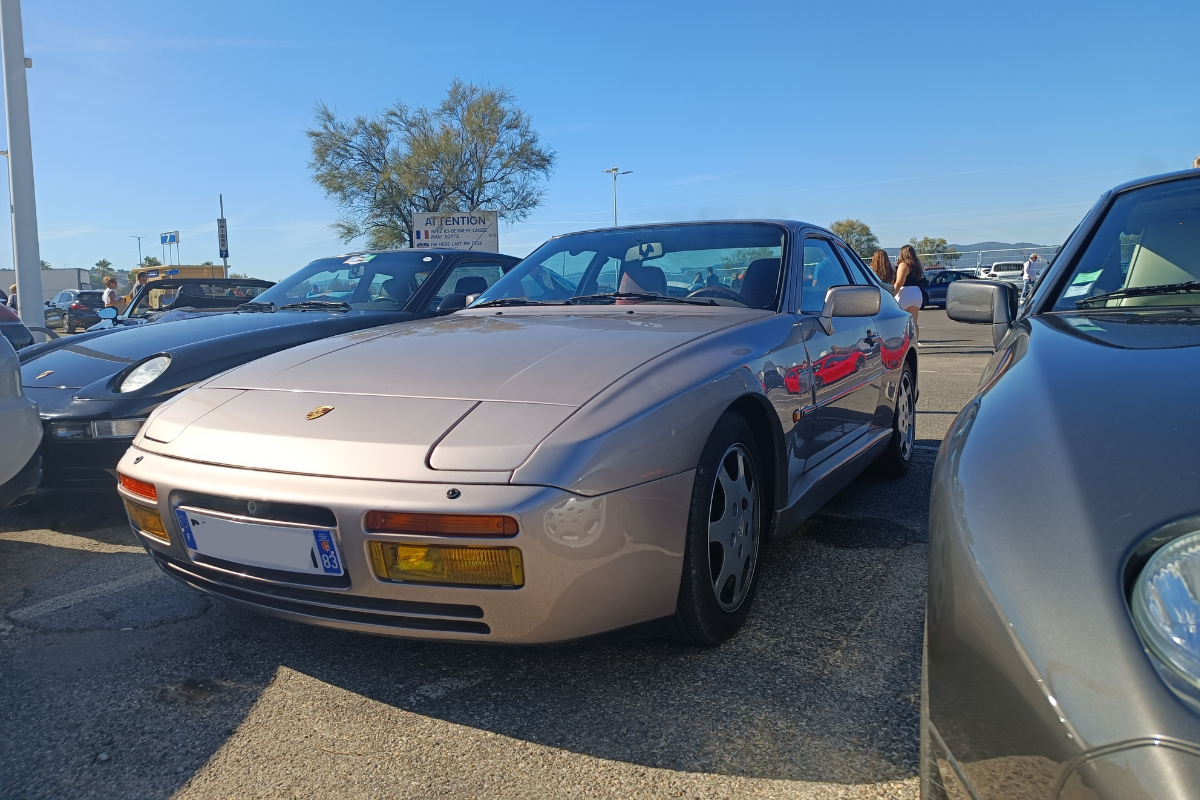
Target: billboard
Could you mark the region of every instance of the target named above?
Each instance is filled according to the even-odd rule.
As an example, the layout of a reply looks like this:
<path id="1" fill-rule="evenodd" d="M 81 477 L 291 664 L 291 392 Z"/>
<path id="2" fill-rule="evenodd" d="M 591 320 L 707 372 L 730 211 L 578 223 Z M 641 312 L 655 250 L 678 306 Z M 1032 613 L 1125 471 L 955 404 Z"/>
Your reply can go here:
<path id="1" fill-rule="evenodd" d="M 441 248 L 495 252 L 499 252 L 498 233 L 498 211 L 472 211 L 468 212 L 413 213 L 413 239 L 412 244 L 414 248 Z"/>

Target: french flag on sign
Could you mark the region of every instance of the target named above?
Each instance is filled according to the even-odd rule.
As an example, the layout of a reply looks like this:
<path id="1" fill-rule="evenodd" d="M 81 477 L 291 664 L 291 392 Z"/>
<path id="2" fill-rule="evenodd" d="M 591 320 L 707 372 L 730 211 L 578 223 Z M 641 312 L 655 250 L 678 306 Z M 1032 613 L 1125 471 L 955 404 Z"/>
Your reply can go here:
<path id="1" fill-rule="evenodd" d="M 427 230 L 422 231 L 418 229 L 415 233 L 415 238 L 419 240 L 421 239 L 430 240 L 430 232 Z"/>

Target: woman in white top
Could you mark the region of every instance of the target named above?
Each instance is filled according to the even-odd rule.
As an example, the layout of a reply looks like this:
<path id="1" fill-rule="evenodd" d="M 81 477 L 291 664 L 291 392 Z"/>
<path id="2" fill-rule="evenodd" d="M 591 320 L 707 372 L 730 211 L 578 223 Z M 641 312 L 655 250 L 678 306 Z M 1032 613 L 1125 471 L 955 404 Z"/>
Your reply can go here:
<path id="1" fill-rule="evenodd" d="M 923 294 L 920 287 L 920 283 L 924 277 L 923 269 L 915 250 L 911 245 L 906 245 L 901 248 L 896 264 L 896 272 L 893 286 L 898 304 L 912 315 L 918 338 L 917 317 L 920 309 L 923 304 Z"/>
<path id="2" fill-rule="evenodd" d="M 102 298 L 105 307 L 115 307 L 120 313 L 121 309 L 121 299 L 117 292 L 117 288 L 118 282 L 116 278 L 110 276 L 105 281 L 106 288 L 102 294 Z"/>

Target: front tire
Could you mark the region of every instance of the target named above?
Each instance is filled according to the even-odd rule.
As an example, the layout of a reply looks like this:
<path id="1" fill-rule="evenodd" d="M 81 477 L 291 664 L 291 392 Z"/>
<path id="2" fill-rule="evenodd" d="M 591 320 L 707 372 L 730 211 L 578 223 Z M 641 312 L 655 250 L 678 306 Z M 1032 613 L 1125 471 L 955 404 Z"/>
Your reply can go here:
<path id="1" fill-rule="evenodd" d="M 906 359 L 897 388 L 896 407 L 893 420 L 892 433 L 887 446 L 876 462 L 878 472 L 886 476 L 897 477 L 904 475 L 908 471 L 915 448 L 915 377 L 910 363 Z"/>
<path id="2" fill-rule="evenodd" d="M 766 530 L 767 514 L 758 450 L 751 429 L 743 417 L 729 410 L 718 420 L 701 455 L 694 483 L 677 608 L 673 623 L 674 639 L 701 647 L 718 646 L 736 633 L 747 617 L 757 588 L 759 554 Z"/>

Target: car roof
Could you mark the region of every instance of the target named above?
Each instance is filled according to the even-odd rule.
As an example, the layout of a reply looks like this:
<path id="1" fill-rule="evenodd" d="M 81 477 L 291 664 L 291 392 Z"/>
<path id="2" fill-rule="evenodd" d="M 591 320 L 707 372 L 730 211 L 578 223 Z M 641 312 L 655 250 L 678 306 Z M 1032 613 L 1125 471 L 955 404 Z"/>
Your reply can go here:
<path id="1" fill-rule="evenodd" d="M 449 255 L 460 254 L 481 255 L 499 255 L 511 258 L 518 257 L 492 251 L 480 250 L 463 250 L 451 248 L 395 248 L 391 249 L 352 251 L 345 253 L 321 257 L 314 260 L 322 260 L 328 258 L 343 258 L 369 254 L 374 255 L 404 253 L 415 253 Z"/>
<path id="2" fill-rule="evenodd" d="M 656 228 L 671 228 L 683 226 L 693 226 L 724 224 L 765 224 L 776 225 L 794 230 L 801 228 L 813 228 L 833 234 L 822 226 L 795 220 L 764 218 L 757 219 L 738 219 L 698 220 L 650 223 L 637 225 L 611 226 L 570 232 L 551 237 L 551 240 L 563 237 L 584 233 L 591 233 L 624 230 L 632 230 Z"/>
<path id="3" fill-rule="evenodd" d="M 1157 184 L 1179 180 L 1200 179 L 1200 169 L 1190 168 L 1189 169 L 1149 176 L 1127 182 L 1114 187 L 1110 192 L 1118 193 Z"/>

